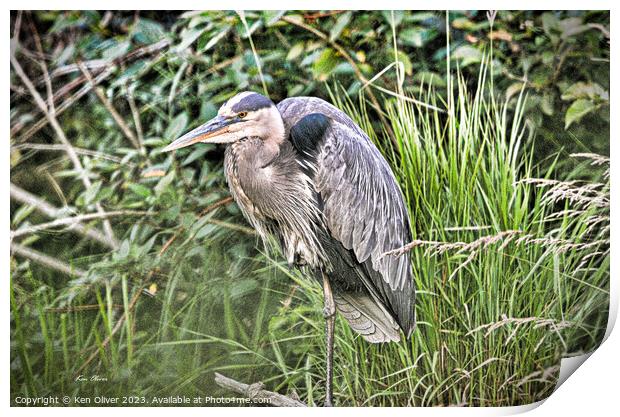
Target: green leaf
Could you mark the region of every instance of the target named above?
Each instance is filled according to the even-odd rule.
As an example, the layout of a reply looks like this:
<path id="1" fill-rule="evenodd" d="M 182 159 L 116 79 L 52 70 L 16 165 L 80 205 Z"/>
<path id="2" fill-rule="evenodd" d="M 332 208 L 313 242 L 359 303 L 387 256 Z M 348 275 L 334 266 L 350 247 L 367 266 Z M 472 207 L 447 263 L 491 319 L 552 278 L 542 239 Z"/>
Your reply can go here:
<path id="1" fill-rule="evenodd" d="M 465 17 L 461 17 L 454 19 L 452 22 L 452 27 L 456 29 L 463 30 L 469 30 L 473 29 L 474 25 L 472 21 Z"/>
<path id="2" fill-rule="evenodd" d="M 154 245 L 157 236 L 153 236 L 144 244 L 138 247 L 137 255 L 140 256 L 144 256 L 148 254 Z"/>
<path id="3" fill-rule="evenodd" d="M 129 41 L 123 41 L 112 46 L 106 49 L 102 53 L 102 59 L 107 61 L 111 61 L 125 54 L 129 49 L 131 45 Z"/>
<path id="4" fill-rule="evenodd" d="M 180 164 L 183 166 L 189 165 L 189 164 L 202 157 L 205 153 L 214 148 L 214 144 L 202 144 L 201 146 L 195 147 L 197 148 L 190 153 L 190 155 Z"/>
<path id="5" fill-rule="evenodd" d="M 209 120 L 217 115 L 218 108 L 216 107 L 214 103 L 209 100 L 204 100 L 202 104 L 201 105 L 200 114 L 200 118 L 203 120 Z"/>
<path id="6" fill-rule="evenodd" d="M 548 93 L 544 93 L 541 99 L 540 103 L 540 107 L 543 112 L 544 113 L 549 116 L 552 116 L 554 113 L 554 97 L 553 93 L 546 92 Z"/>
<path id="7" fill-rule="evenodd" d="M 279 22 L 281 17 L 286 13 L 286 10 L 269 10 L 271 11 L 266 11 L 262 12 L 263 16 L 263 18 L 267 27 L 274 25 Z"/>
<path id="8" fill-rule="evenodd" d="M 80 16 L 76 13 L 70 13 L 66 15 L 61 15 L 56 19 L 55 19 L 52 27 L 49 31 L 49 33 L 57 33 L 69 28 L 76 28 L 83 25 L 87 23 L 87 16 Z"/>
<path id="9" fill-rule="evenodd" d="M 352 66 L 347 62 L 341 62 L 334 68 L 333 73 L 334 74 L 354 74 L 354 71 Z"/>
<path id="10" fill-rule="evenodd" d="M 239 23 L 237 27 L 239 29 L 238 34 L 239 33 L 241 34 L 242 38 L 247 39 L 254 34 L 254 32 L 260 28 L 263 24 L 263 21 L 260 19 L 256 19 L 250 26 L 250 21 L 245 21 L 248 25 L 247 29 Z M 242 27 L 243 29 L 244 30 L 240 30 Z"/>
<path id="11" fill-rule="evenodd" d="M 520 93 L 523 87 L 523 83 L 521 82 L 515 82 L 510 85 L 506 90 L 505 94 L 506 98 L 506 102 L 507 101 L 516 94 Z"/>
<path id="12" fill-rule="evenodd" d="M 413 65 L 408 55 L 402 51 L 400 49 L 397 54 L 399 62 L 403 63 L 404 70 L 407 75 L 412 75 L 413 67 Z"/>
<path id="13" fill-rule="evenodd" d="M 341 14 L 338 18 L 336 22 L 330 31 L 330 40 L 334 41 L 338 38 L 344 29 L 350 21 L 352 16 L 352 12 L 348 10 L 348 12 Z"/>
<path id="14" fill-rule="evenodd" d="M 461 59 L 462 61 L 461 63 L 462 67 L 466 66 L 473 63 L 477 63 L 481 61 L 482 56 L 482 52 L 478 49 L 472 46 L 468 45 L 464 45 L 459 47 L 453 52 L 452 57 L 455 59 Z"/>
<path id="15" fill-rule="evenodd" d="M 298 42 L 291 48 L 290 49 L 286 57 L 287 60 L 290 61 L 294 60 L 302 54 L 304 50 L 304 42 Z"/>
<path id="16" fill-rule="evenodd" d="M 410 28 L 404 30 L 400 32 L 400 39 L 403 44 L 417 47 L 421 47 L 423 44 L 422 34 L 420 30 L 416 28 Z"/>
<path id="17" fill-rule="evenodd" d="M 162 26 L 158 23 L 152 20 L 144 18 L 140 18 L 134 26 L 132 32 L 132 36 L 135 41 L 144 44 L 150 44 L 155 43 L 165 37 L 165 32 Z"/>
<path id="18" fill-rule="evenodd" d="M 102 185 L 102 181 L 97 181 L 88 188 L 84 193 L 84 204 L 87 205 L 91 204 L 95 199 Z"/>
<path id="19" fill-rule="evenodd" d="M 552 12 L 548 12 L 544 13 L 542 17 L 543 29 L 551 41 L 553 45 L 557 45 L 559 38 L 558 34 L 560 30 L 557 16 Z"/>
<path id="20" fill-rule="evenodd" d="M 194 236 L 194 239 L 198 240 L 203 238 L 209 235 L 218 230 L 219 230 L 219 226 L 217 226 L 213 224 L 206 224 L 198 230 Z"/>
<path id="21" fill-rule="evenodd" d="M 337 60 L 335 51 L 330 48 L 326 48 L 321 54 L 315 62 L 314 60 L 313 68 L 313 72 L 316 78 L 320 81 L 325 81 L 331 72 L 333 71 L 337 64 Z"/>
<path id="22" fill-rule="evenodd" d="M 565 129 L 568 129 L 569 126 L 575 122 L 577 122 L 587 114 L 595 110 L 598 106 L 588 99 L 578 99 L 572 103 L 566 113 L 565 118 Z"/>
<path id="23" fill-rule="evenodd" d="M 204 47 L 200 47 L 200 44 L 197 48 L 203 52 L 206 51 L 210 49 L 214 46 L 228 34 L 230 27 L 225 28 L 225 29 L 218 33 L 209 40 Z"/>
<path id="24" fill-rule="evenodd" d="M 423 46 L 437 37 L 437 31 L 434 29 L 427 29 L 419 27 L 412 27 L 404 30 L 400 32 L 399 38 L 401 42 L 405 45 L 410 45 L 419 48 Z"/>
<path id="25" fill-rule="evenodd" d="M 257 289 L 258 285 L 257 280 L 251 279 L 242 279 L 238 280 L 234 280 L 230 288 L 231 292 L 230 296 L 234 299 L 242 297 L 251 293 Z"/>
<path id="26" fill-rule="evenodd" d="M 398 27 L 399 25 L 402 21 L 404 17 L 404 12 L 402 11 L 397 11 L 385 10 L 381 12 L 390 27 L 393 23 L 395 27 Z"/>
<path id="27" fill-rule="evenodd" d="M 561 96 L 562 100 L 569 101 L 578 99 L 583 98 L 587 98 L 593 100 L 600 100 L 607 101 L 609 100 L 609 96 L 608 92 L 603 89 L 599 84 L 591 82 L 586 83 L 581 81 L 573 84 L 566 89 Z"/>
<path id="28" fill-rule="evenodd" d="M 553 30 L 558 31 L 559 31 L 559 25 L 558 20 L 556 16 L 553 12 L 547 12 L 542 15 L 541 21 L 542 19 L 543 28 L 544 32 L 548 35 L 551 35 Z"/>
<path id="29" fill-rule="evenodd" d="M 124 85 L 129 80 L 138 78 L 141 72 L 147 68 L 147 61 L 141 60 L 132 64 L 117 77 L 113 81 L 110 86 L 112 88 Z"/>
<path id="30" fill-rule="evenodd" d="M 301 95 L 304 90 L 305 86 L 302 84 L 296 84 L 288 87 L 287 95 L 290 97 L 295 96 Z"/>
<path id="31" fill-rule="evenodd" d="M 12 217 L 11 224 L 13 227 L 17 226 L 25 219 L 30 215 L 35 208 L 35 206 L 30 206 L 32 205 L 25 204 L 20 207 L 15 213 Z"/>
<path id="32" fill-rule="evenodd" d="M 287 15 L 287 17 L 288 19 L 298 23 L 304 23 L 304 19 L 302 15 L 298 14 L 293 14 L 291 15 Z"/>
<path id="33" fill-rule="evenodd" d="M 318 50 L 316 50 L 311 53 L 306 55 L 302 61 L 301 60 L 300 66 L 306 66 L 313 63 L 317 61 L 321 55 L 322 51 Z"/>
<path id="34" fill-rule="evenodd" d="M 157 196 L 160 196 L 172 182 L 174 180 L 175 176 L 175 171 L 171 171 L 158 182 L 154 189 Z"/>
<path id="35" fill-rule="evenodd" d="M 201 231 L 204 227 L 209 225 L 209 221 L 213 216 L 213 212 L 211 212 L 192 223 L 190 228 L 189 231 L 190 235 L 195 235 Z M 204 233 L 202 236 L 206 235 L 208 233 Z M 193 237 L 196 238 L 196 236 Z"/>
<path id="36" fill-rule="evenodd" d="M 417 82 L 423 82 L 430 85 L 437 87 L 445 87 L 446 85 L 445 78 L 438 73 L 429 71 L 416 71 L 413 76 L 413 80 Z"/>
<path id="37" fill-rule="evenodd" d="M 123 240 L 120 246 L 118 253 L 119 258 L 122 259 L 126 258 L 129 254 L 130 248 L 130 244 L 128 240 Z"/>
<path id="38" fill-rule="evenodd" d="M 565 39 L 583 32 L 589 30 L 589 27 L 583 24 L 582 18 L 578 17 L 572 17 L 561 20 L 559 24 L 561 32 L 561 38 Z"/>
<path id="39" fill-rule="evenodd" d="M 176 48 L 177 51 L 181 51 L 187 48 L 195 41 L 205 30 L 204 26 L 200 28 L 193 28 L 188 30 L 184 30 L 181 34 L 181 42 Z"/>
<path id="40" fill-rule="evenodd" d="M 408 20 L 410 21 L 417 22 L 422 22 L 436 19 L 437 17 L 434 13 L 430 12 L 415 12 L 417 13 L 412 13 Z"/>
<path id="41" fill-rule="evenodd" d="M 128 186 L 129 189 L 136 194 L 144 198 L 149 198 L 152 194 L 151 189 L 143 185 L 134 183 L 129 183 Z"/>
<path id="42" fill-rule="evenodd" d="M 115 193 L 115 191 L 113 187 L 102 187 L 98 193 L 97 198 L 97 200 L 101 201 L 105 201 L 113 197 Z"/>
<path id="43" fill-rule="evenodd" d="M 181 136 L 181 135 L 187 127 L 188 119 L 187 113 L 182 112 L 176 116 L 169 125 L 166 130 L 164 134 L 164 138 L 170 140 L 174 140 Z"/>

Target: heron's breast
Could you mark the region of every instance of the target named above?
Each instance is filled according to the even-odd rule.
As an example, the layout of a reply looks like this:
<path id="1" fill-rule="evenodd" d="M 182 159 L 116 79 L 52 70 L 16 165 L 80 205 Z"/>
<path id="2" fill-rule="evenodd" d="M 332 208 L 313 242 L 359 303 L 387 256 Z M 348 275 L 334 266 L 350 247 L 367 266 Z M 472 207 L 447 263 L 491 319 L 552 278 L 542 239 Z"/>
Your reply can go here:
<path id="1" fill-rule="evenodd" d="M 253 224 L 257 221 L 263 220 L 265 216 L 255 204 L 251 196 L 251 192 L 248 193 L 247 180 L 248 174 L 248 162 L 244 157 L 244 153 L 238 144 L 236 143 L 229 146 L 226 150 L 224 164 L 226 179 L 232 196 L 246 218 Z"/>
<path id="2" fill-rule="evenodd" d="M 261 235 L 260 228 L 276 235 L 281 243 L 283 252 L 289 263 L 309 264 L 318 267 L 323 257 L 322 249 L 317 237 L 317 230 L 322 226 L 321 215 L 317 206 L 316 195 L 312 181 L 293 157 L 289 158 L 286 153 L 282 153 L 272 163 L 265 166 L 254 162 L 248 152 L 248 147 L 239 147 L 235 149 L 233 144 L 225 160 L 226 174 L 231 192 L 244 214 Z"/>

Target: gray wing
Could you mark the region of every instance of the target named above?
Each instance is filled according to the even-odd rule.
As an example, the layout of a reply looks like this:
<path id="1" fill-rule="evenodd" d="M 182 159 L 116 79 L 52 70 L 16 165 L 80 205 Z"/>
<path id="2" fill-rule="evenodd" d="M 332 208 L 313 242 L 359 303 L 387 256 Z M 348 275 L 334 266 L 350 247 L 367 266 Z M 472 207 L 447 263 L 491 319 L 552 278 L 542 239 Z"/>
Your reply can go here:
<path id="1" fill-rule="evenodd" d="M 288 132 L 308 115 L 321 114 L 329 118 L 329 123 L 314 144 L 315 186 L 323 201 L 323 212 L 330 234 L 347 249 L 353 251 L 358 262 L 364 265 L 372 289 L 394 312 L 404 331 L 408 333 L 413 329 L 415 321 L 413 309 L 414 292 L 410 258 L 408 254 L 398 257 L 381 255 L 386 252 L 403 246 L 411 241 L 409 218 L 401 192 L 387 162 L 365 133 L 345 114 L 325 101 L 316 98 L 305 97 L 286 99 L 278 105 Z"/>
<path id="2" fill-rule="evenodd" d="M 372 343 L 382 343 L 400 340 L 399 330 L 399 326 L 381 304 L 378 304 L 371 296 L 357 292 L 335 292 L 333 295 L 335 304 L 337 309 L 348 322 L 352 329 L 362 336 L 363 338 Z"/>

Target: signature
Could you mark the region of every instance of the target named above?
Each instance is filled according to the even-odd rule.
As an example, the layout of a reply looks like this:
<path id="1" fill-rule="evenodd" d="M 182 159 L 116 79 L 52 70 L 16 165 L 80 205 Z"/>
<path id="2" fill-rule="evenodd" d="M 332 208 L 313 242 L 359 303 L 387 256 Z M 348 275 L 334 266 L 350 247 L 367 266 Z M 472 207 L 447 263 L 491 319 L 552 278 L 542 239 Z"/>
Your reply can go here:
<path id="1" fill-rule="evenodd" d="M 74 382 L 107 382 L 109 378 L 97 375 L 87 376 L 83 375 L 79 375 L 75 378 Z"/>

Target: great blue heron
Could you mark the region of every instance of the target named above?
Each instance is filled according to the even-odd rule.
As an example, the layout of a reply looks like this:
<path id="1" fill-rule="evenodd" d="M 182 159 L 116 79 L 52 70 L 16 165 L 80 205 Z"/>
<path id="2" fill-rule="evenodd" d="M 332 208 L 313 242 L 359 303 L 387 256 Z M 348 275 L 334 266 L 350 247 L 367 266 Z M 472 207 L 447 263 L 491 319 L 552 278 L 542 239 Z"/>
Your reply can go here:
<path id="1" fill-rule="evenodd" d="M 202 142 L 227 144 L 224 164 L 226 177 L 231 193 L 244 215 L 267 246 L 271 236 L 275 236 L 290 266 L 306 266 L 323 286 L 327 352 L 325 405 L 332 405 L 333 353 L 335 311 L 339 311 L 354 330 L 371 343 L 399 341 L 401 329 L 408 339 L 415 326 L 415 291 L 409 254 L 398 257 L 382 256 L 386 252 L 403 246 L 411 240 L 408 214 L 400 190 L 387 162 L 365 133 L 344 113 L 323 100 L 311 97 L 288 98 L 276 105 L 263 95 L 251 92 L 242 92 L 233 97 L 221 107 L 216 117 L 171 143 L 164 150 L 169 151 Z"/>

